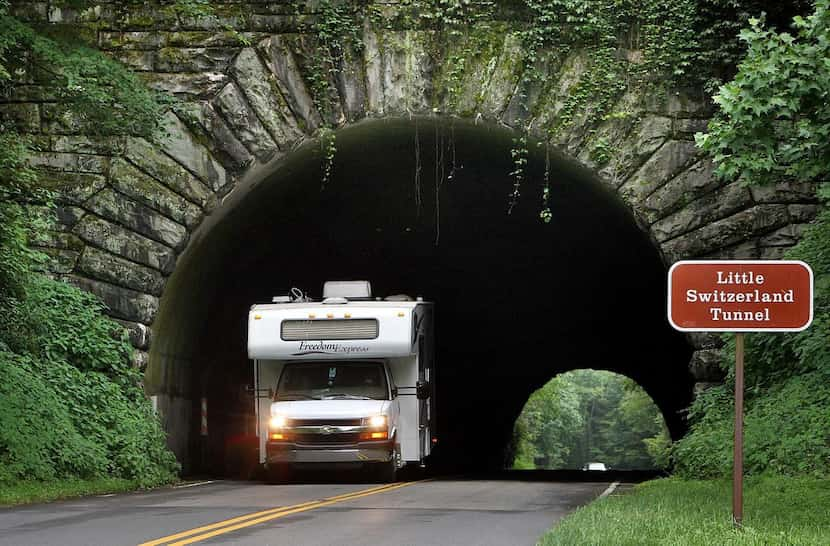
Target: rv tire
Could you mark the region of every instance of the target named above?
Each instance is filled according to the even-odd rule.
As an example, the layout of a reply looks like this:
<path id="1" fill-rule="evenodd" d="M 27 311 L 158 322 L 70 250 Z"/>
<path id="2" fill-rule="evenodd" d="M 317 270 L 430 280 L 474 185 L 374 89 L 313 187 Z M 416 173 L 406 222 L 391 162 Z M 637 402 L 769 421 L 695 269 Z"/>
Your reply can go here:
<path id="1" fill-rule="evenodd" d="M 281 484 L 290 482 L 292 477 L 289 465 L 283 464 L 272 464 L 268 466 L 267 473 L 267 482 L 270 484 Z"/>
<path id="2" fill-rule="evenodd" d="M 388 462 L 376 463 L 375 472 L 376 481 L 380 483 L 391 483 L 396 481 L 397 475 L 397 468 L 395 459 L 393 456 Z"/>

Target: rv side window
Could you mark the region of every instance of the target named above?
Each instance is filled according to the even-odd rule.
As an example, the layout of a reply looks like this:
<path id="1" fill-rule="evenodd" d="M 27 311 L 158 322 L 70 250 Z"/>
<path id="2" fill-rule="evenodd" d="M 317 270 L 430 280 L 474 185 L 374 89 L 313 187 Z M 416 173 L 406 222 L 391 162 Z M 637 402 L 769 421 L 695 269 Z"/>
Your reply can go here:
<path id="1" fill-rule="evenodd" d="M 389 399 L 389 393 L 383 363 L 373 362 L 348 362 L 332 361 L 330 362 L 316 362 L 290 363 L 285 365 L 280 378 L 275 399 L 279 401 L 298 400 L 356 399 Z"/>

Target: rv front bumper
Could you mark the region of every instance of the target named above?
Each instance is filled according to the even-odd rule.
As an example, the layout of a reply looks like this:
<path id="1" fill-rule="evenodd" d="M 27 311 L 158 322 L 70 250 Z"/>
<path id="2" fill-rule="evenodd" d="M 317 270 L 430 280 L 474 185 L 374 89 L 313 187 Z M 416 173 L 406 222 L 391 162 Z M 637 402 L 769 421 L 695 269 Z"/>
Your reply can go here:
<path id="1" fill-rule="evenodd" d="M 274 443 L 270 442 L 266 444 L 267 463 L 272 464 L 333 463 L 360 463 L 387 462 L 394 456 L 394 446 L 392 442 L 376 442 L 346 446 L 304 446 L 288 443 Z"/>

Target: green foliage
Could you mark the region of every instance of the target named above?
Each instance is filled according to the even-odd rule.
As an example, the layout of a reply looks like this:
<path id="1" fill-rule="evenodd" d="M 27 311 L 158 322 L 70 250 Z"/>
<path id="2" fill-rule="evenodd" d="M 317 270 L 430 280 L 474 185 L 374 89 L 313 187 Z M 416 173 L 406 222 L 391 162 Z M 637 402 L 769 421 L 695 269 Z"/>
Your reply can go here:
<path id="1" fill-rule="evenodd" d="M 0 457 L 6 470 L 0 481 L 27 479 L 44 480 L 71 477 L 122 477 L 148 485 L 172 480 L 178 466 L 165 445 L 164 434 L 140 386 L 140 374 L 129 365 L 131 350 L 119 325 L 101 315 L 102 307 L 92 296 L 64 283 L 34 273 L 27 282 L 25 299 L 16 301 L 0 324 L 2 347 L 3 395 L 0 400 L 3 435 L 0 439 Z"/>
<path id="2" fill-rule="evenodd" d="M 592 503 L 568 516 L 541 538 L 540 545 L 647 546 L 681 545 L 686 546 L 711 546 L 826 545 L 830 530 L 827 508 L 830 504 L 830 481 L 804 478 L 766 477 L 746 480 L 745 489 L 744 527 L 736 529 L 731 522 L 730 507 L 731 485 L 728 480 L 708 481 L 691 481 L 674 478 L 651 481 Z"/>
<path id="3" fill-rule="evenodd" d="M 67 401 L 49 382 L 32 368 L 40 364 L 31 357 L 13 354 L 4 350 L 0 352 L 0 483 L 12 482 L 22 479 L 49 480 L 61 476 L 89 477 L 103 472 L 106 466 L 106 458 L 101 447 L 74 427 Z"/>
<path id="4" fill-rule="evenodd" d="M 31 267 L 40 260 L 40 255 L 30 250 L 27 244 L 28 229 L 27 221 L 32 229 L 38 227 L 37 217 L 25 208 L 26 203 L 48 202 L 49 194 L 38 187 L 35 172 L 27 165 L 27 142 L 25 138 L 13 132 L 0 132 L 0 315 L 8 312 L 9 299 L 22 296 L 26 279 Z"/>
<path id="5" fill-rule="evenodd" d="M 814 8 L 813 0 L 792 0 L 785 2 L 773 0 L 706 0 L 698 3 L 698 18 L 694 26 L 696 46 L 695 51 L 695 71 L 705 69 L 701 74 L 708 94 L 714 92 L 723 82 L 733 76 L 739 63 L 746 53 L 746 44 L 740 40 L 740 33 L 748 24 L 750 19 L 766 14 L 767 20 L 780 30 L 788 28 L 794 16 L 807 14 Z"/>
<path id="6" fill-rule="evenodd" d="M 104 316 L 104 306 L 91 294 L 62 283 L 53 282 L 38 275 L 29 281 L 26 294 L 26 305 L 19 305 L 9 310 L 0 322 L 7 344 L 14 352 L 31 354 L 46 361 L 63 360 L 82 371 L 96 370 L 134 383 L 138 376 L 129 363 L 132 350 L 124 329 Z"/>
<path id="7" fill-rule="evenodd" d="M 29 141 L 10 125 L 0 124 L 0 482 L 3 486 L 24 480 L 52 481 L 70 478 L 124 477 L 144 486 L 173 480 L 179 466 L 166 447 L 164 433 L 140 385 L 140 374 L 130 366 L 132 351 L 122 327 L 103 316 L 104 308 L 93 296 L 44 275 L 48 258 L 27 246 L 32 237 L 51 228 L 52 196 L 45 183 L 27 163 Z M 79 44 L 48 36 L 10 16 L 0 4 L 0 92 L 5 92 L 14 81 L 30 79 L 48 84 L 64 113 L 62 122 L 87 135 L 124 135 L 151 136 L 157 133 L 165 101 L 143 86 L 129 70 L 111 59 Z"/>
<path id="8" fill-rule="evenodd" d="M 809 474 L 826 476 L 830 470 L 830 387 L 830 221 L 828 171 L 830 164 L 830 108 L 830 65 L 827 60 L 830 38 L 828 0 L 819 0 L 812 16 L 794 18 L 795 35 L 764 28 L 762 19 L 753 20 L 741 36 L 749 48 L 733 81 L 723 86 L 715 99 L 720 109 L 707 135 L 698 135 L 698 144 L 715 158 L 719 176 L 746 184 L 801 182 L 817 184 L 823 202 L 819 214 L 800 242 L 787 252 L 787 258 L 802 260 L 811 265 L 815 274 L 814 322 L 808 330 L 791 334 L 754 334 L 746 336 L 746 375 L 745 462 L 747 473 Z M 674 455 L 679 473 L 686 476 L 724 476 L 731 472 L 733 407 L 732 403 L 734 339 L 728 335 L 723 366 L 730 372 L 727 384 L 708 390 L 698 397 L 690 410 L 693 430 L 676 445 Z"/>
<path id="9" fill-rule="evenodd" d="M 649 396 L 631 380 L 609 372 L 590 370 L 578 370 L 557 376 L 530 397 L 516 422 L 514 434 L 514 468 L 535 468 L 535 458 L 542 458 L 547 468 L 579 468 L 589 461 L 599 461 L 616 468 L 652 468 L 659 463 L 666 463 L 669 442 L 661 414 Z"/>
<path id="10" fill-rule="evenodd" d="M 559 376 L 532 394 L 515 424 L 515 443 L 516 449 L 513 467 L 523 469 L 535 468 L 534 457 L 547 457 L 547 467 L 557 468 L 566 466 L 571 458 L 570 453 L 580 434 L 584 423 L 579 394 L 571 385 L 565 376 Z"/>
<path id="11" fill-rule="evenodd" d="M 788 32 L 778 33 L 764 27 L 764 17 L 752 19 L 750 28 L 740 32 L 741 39 L 747 43 L 747 53 L 733 81 L 721 87 L 714 99 L 720 108 L 719 115 L 710 123 L 709 134 L 698 135 L 698 144 L 715 158 L 718 174 L 727 179 L 735 178 L 745 184 L 774 182 L 785 180 L 808 182 L 826 178 L 830 155 L 830 62 L 830 3 L 826 0 L 818 0 L 815 13 L 806 18 L 796 17 L 793 22 L 794 35 Z"/>
<path id="12" fill-rule="evenodd" d="M 771 473 L 796 476 L 801 475 L 827 476 L 830 468 L 830 443 L 826 435 L 830 427 L 830 391 L 827 387 L 830 374 L 823 372 L 813 372 L 789 378 L 753 392 L 747 402 L 745 418 L 745 470 L 747 474 Z M 674 453 L 677 471 L 680 475 L 706 478 L 728 476 L 732 468 L 732 427 L 734 416 L 730 386 L 722 386 L 705 393 L 696 408 L 697 418 L 692 432 L 678 443 Z"/>
<path id="13" fill-rule="evenodd" d="M 528 159 L 528 152 L 527 143 L 528 137 L 526 133 L 513 139 L 513 146 L 511 153 L 514 168 L 510 175 L 514 181 L 507 213 L 510 214 L 514 206 L 517 204 L 520 197 L 521 186 L 524 180 Z"/>
<path id="14" fill-rule="evenodd" d="M 131 71 L 119 63 L 100 53 L 78 44 L 47 37 L 12 16 L 0 14 L 0 76 L 0 80 L 33 78 L 48 81 L 51 89 L 64 106 L 64 123 L 88 135 L 125 135 L 150 136 L 158 130 L 160 117 L 166 102 L 162 97 L 146 88 Z"/>
<path id="15" fill-rule="evenodd" d="M 95 478 L 87 480 L 75 479 L 68 479 L 44 481 L 36 481 L 32 480 L 20 481 L 10 485 L 0 482 L 0 506 L 4 506 L 31 503 L 39 503 L 75 497 L 130 491 L 142 486 L 138 482 L 121 478 Z"/>
<path id="16" fill-rule="evenodd" d="M 180 19 L 184 19 L 215 18 L 215 11 L 209 0 L 177 0 L 161 8 L 163 12 L 174 15 Z"/>
<path id="17" fill-rule="evenodd" d="M 333 129 L 336 125 L 336 107 L 333 97 L 337 97 L 336 78 L 343 69 L 345 57 L 350 54 L 357 54 L 363 49 L 361 20 L 363 5 L 354 6 L 333 0 L 323 0 L 319 3 L 317 17 L 305 30 L 315 38 L 317 47 L 308 67 L 306 78 L 314 103 L 322 118 L 323 126 L 318 133 L 323 158 L 321 183 L 324 188 L 331 177 L 336 153 L 336 135 Z"/>

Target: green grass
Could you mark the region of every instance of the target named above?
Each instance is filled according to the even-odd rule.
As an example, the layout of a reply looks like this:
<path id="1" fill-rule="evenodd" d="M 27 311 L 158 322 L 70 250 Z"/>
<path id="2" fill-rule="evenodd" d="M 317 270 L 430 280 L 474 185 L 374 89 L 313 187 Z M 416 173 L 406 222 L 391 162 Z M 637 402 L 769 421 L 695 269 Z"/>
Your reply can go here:
<path id="1" fill-rule="evenodd" d="M 759 477 L 746 480 L 744 492 L 744 529 L 734 530 L 731 524 L 731 480 L 697 481 L 674 478 L 655 480 L 638 485 L 633 490 L 599 500 L 578 510 L 563 520 L 539 540 L 541 545 L 606 545 L 610 546 L 643 545 L 673 546 L 678 545 L 739 545 L 743 546 L 778 545 L 830 545 L 830 479 Z"/>
<path id="2" fill-rule="evenodd" d="M 34 481 L 23 481 L 10 484 L 0 484 L 0 506 L 4 506 L 40 502 L 44 502 L 87 495 L 113 493 L 131 491 L 139 488 L 138 482 L 132 480 L 112 478 L 98 478 L 100 479 L 83 480 L 77 479 L 46 482 Z"/>

